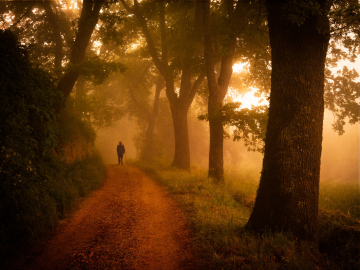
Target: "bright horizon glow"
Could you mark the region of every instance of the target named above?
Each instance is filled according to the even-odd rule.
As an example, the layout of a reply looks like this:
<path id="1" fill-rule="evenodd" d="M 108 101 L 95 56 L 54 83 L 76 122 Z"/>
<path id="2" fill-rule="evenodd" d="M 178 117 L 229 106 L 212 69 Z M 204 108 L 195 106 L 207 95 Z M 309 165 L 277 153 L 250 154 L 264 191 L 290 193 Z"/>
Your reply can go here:
<path id="1" fill-rule="evenodd" d="M 268 100 L 263 96 L 259 97 L 255 96 L 258 89 L 256 88 L 251 88 L 248 92 L 240 94 L 237 93 L 236 89 L 229 88 L 227 94 L 225 98 L 230 102 L 240 102 L 241 104 L 240 108 L 246 108 L 251 109 L 252 106 L 265 105 L 269 105 Z M 355 69 L 359 75 L 360 75 L 360 61 L 360 57 L 358 57 L 355 62 L 345 61 L 339 61 L 336 67 L 329 69 L 335 74 L 337 70 L 342 70 L 344 66 L 347 66 L 350 70 Z M 239 73 L 249 64 L 245 63 L 235 63 L 232 68 L 234 73 Z M 360 76 L 359 77 L 355 81 L 360 83 Z"/>

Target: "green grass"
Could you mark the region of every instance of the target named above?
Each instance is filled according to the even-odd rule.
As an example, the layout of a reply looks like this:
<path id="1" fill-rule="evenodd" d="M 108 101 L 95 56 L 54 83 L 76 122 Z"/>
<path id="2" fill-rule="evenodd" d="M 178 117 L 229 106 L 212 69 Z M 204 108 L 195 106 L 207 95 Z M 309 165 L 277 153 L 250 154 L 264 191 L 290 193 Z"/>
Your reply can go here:
<path id="1" fill-rule="evenodd" d="M 207 176 L 207 171 L 193 167 L 191 173 L 175 169 L 165 164 L 151 165 L 137 161 L 134 165 L 152 176 L 157 181 L 165 187 L 171 196 L 175 199 L 186 214 L 193 233 L 193 237 L 207 269 L 360 269 L 359 263 L 360 259 L 359 240 L 357 233 L 360 228 L 359 218 L 357 210 L 359 205 L 359 188 L 353 185 L 321 183 L 320 202 L 321 211 L 319 216 L 320 230 L 320 249 L 305 243 L 297 243 L 291 236 L 280 233 L 274 234 L 255 235 L 245 231 L 244 227 L 251 213 L 257 189 L 259 173 L 254 171 L 230 171 L 225 176 L 225 184 L 216 186 Z M 338 234 L 344 233 L 351 238 L 343 240 Z"/>
<path id="2" fill-rule="evenodd" d="M 333 211 L 339 211 L 350 216 L 355 218 L 360 219 L 360 190 L 358 182 L 348 183 L 336 183 L 332 181 L 325 181 L 320 183 L 320 189 L 319 204 L 324 208 Z"/>

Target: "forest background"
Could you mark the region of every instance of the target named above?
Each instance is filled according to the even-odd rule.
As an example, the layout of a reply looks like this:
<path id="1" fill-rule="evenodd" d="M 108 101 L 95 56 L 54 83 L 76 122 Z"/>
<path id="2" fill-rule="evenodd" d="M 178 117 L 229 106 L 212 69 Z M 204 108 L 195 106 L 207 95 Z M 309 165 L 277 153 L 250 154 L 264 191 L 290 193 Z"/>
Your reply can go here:
<path id="1" fill-rule="evenodd" d="M 37 193 L 38 187 L 48 183 L 58 185 L 51 175 L 63 171 L 62 180 L 74 184 L 70 193 L 82 196 L 99 185 L 100 180 L 85 188 L 78 183 L 95 175 L 78 176 L 77 161 L 84 165 L 85 158 L 94 158 L 94 174 L 100 179 L 102 169 L 91 144 L 96 144 L 106 162 L 117 162 L 115 147 L 119 141 L 125 143 L 127 160 L 136 158 L 157 164 L 170 164 L 180 169 L 196 171 L 203 167 L 215 181 L 223 184 L 227 176 L 246 171 L 257 184 L 262 166 L 268 106 L 242 107 L 236 101 L 246 104 L 246 93 L 251 91 L 264 100 L 269 99 L 271 80 L 271 55 L 266 6 L 262 2 L 212 1 L 134 1 L 106 2 L 94 1 L 53 1 L 1 2 L 2 28 L 10 30 L 18 37 L 19 44 L 6 30 L 3 34 L 3 45 L 21 59 L 1 63 L 18 71 L 48 73 L 43 80 L 51 93 L 58 93 L 51 97 L 54 107 L 46 102 L 46 89 L 42 86 L 31 91 L 45 98 L 41 104 L 23 104 L 24 113 L 9 117 L 3 114 L 2 130 L 4 163 L 1 171 L 6 192 L 2 212 L 10 216 L 3 225 L 3 229 L 19 222 L 19 217 L 5 210 L 8 203 L 11 210 L 27 203 L 12 194 L 26 190 Z M 325 73 L 325 106 L 324 135 L 321 165 L 321 179 L 339 182 L 357 183 L 359 176 L 359 85 L 358 72 L 340 65 L 346 61 L 356 61 L 359 49 L 359 9 L 357 1 L 334 1 L 329 13 L 331 41 L 328 50 Z M 25 235 L 30 241 L 53 223 L 74 200 L 66 194 L 51 194 L 58 189 L 49 185 L 34 197 L 41 201 L 39 208 L 33 211 L 34 216 L 42 216 L 39 212 L 48 212 L 46 205 L 51 205 L 53 220 L 48 224 L 30 216 L 25 219 L 39 228 L 38 232 L 30 227 L 14 229 L 17 240 Z M 324 11 L 323 2 L 302 1 L 280 7 L 290 10 L 288 20 L 300 28 L 313 17 L 322 16 Z M 4 113 L 12 112 L 13 97 L 7 89 L 20 89 L 17 98 L 22 101 L 26 95 L 22 86 L 13 83 L 15 75 L 3 76 L 9 87 L 2 92 Z M 7 127 L 15 127 L 20 131 L 16 148 L 12 139 L 13 131 Z M 27 123 L 40 123 L 45 133 L 34 134 L 39 127 Z M 35 181 L 22 183 L 24 173 Z M 237 72 L 230 72 L 234 63 L 241 67 Z M 65 99 L 62 105 L 57 95 L 61 92 Z M 45 203 L 49 195 L 55 198 L 55 202 Z M 23 144 L 31 146 L 31 152 L 21 148 Z M 2 228 L 3 239 L 11 239 Z M 19 115 L 27 116 L 15 125 Z M 10 243 L 6 250 L 19 248 Z M 28 68 L 15 67 L 21 62 Z M 48 164 L 54 169 L 49 175 Z M 19 72 L 18 78 L 28 78 Z M 37 74 L 28 79 L 41 78 Z M 31 194 L 22 197 L 31 200 Z M 2 60 L 10 56 L 6 52 Z M 30 85 L 42 85 L 34 81 Z M 97 130 L 96 142 L 93 130 Z M 211 132 L 206 121 L 213 127 Z M 74 176 L 74 180 L 69 180 L 69 175 Z M 58 158 L 53 159 L 54 151 Z M 33 100 L 41 100 L 34 96 Z"/>

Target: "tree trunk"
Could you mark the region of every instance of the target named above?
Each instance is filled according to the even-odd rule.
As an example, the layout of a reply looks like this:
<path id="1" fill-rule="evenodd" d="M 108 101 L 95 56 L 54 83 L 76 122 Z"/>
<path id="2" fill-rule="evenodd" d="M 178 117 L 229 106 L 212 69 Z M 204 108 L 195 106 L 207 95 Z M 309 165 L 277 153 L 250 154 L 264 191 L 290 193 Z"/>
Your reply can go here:
<path id="1" fill-rule="evenodd" d="M 175 150 L 174 159 L 172 165 L 178 168 L 185 170 L 190 170 L 190 158 L 189 139 L 188 130 L 187 115 L 189 106 L 185 106 L 179 102 L 174 103 L 176 104 L 170 104 L 171 112 L 173 121 L 175 141 Z"/>
<path id="2" fill-rule="evenodd" d="M 219 182 L 223 182 L 224 178 L 223 149 L 223 134 L 222 111 L 223 101 L 226 95 L 232 73 L 232 63 L 236 42 L 235 36 L 233 33 L 228 36 L 228 44 L 224 45 L 223 50 L 227 52 L 223 54 L 221 61 L 221 67 L 219 76 L 217 81 L 215 70 L 215 64 L 211 31 L 210 26 L 210 0 L 208 0 L 203 2 L 203 20 L 204 42 L 204 55 L 206 62 L 206 68 L 209 92 L 208 109 L 208 116 L 210 131 L 209 167 L 208 175 L 217 183 Z M 233 1 L 227 1 L 228 13 L 230 19 L 235 15 Z"/>
<path id="3" fill-rule="evenodd" d="M 162 75 L 159 75 L 156 84 L 155 96 L 154 100 L 153 109 L 152 113 L 149 116 L 149 121 L 146 132 L 145 136 L 145 144 L 143 149 L 141 155 L 140 159 L 148 161 L 151 161 L 153 158 L 153 147 L 154 143 L 153 142 L 155 125 L 157 116 L 158 115 L 159 103 L 160 95 L 161 91 L 164 86 L 164 83 Z"/>
<path id="4" fill-rule="evenodd" d="M 97 23 L 101 7 L 103 2 L 99 1 L 83 0 L 83 5 L 80 17 L 79 23 L 78 30 L 72 50 L 70 58 L 70 64 L 75 65 L 80 63 L 84 60 L 86 49 L 89 43 L 94 29 Z M 75 69 L 72 69 L 66 73 L 59 82 L 57 87 L 63 94 L 66 99 L 70 94 L 72 90 L 75 83 L 79 76 L 79 72 Z"/>
<path id="5" fill-rule="evenodd" d="M 209 159 L 209 165 L 208 176 L 212 178 L 216 183 L 223 182 L 224 178 L 223 157 L 223 139 L 224 133 L 222 119 L 222 110 L 221 112 L 222 104 L 222 100 L 217 101 L 209 97 L 208 110 L 209 120 L 210 136 Z"/>
<path id="6" fill-rule="evenodd" d="M 132 8 L 127 4 L 125 0 L 121 0 L 124 7 L 128 12 L 134 14 L 137 18 L 141 26 L 148 45 L 149 52 L 153 60 L 155 65 L 163 77 L 166 83 L 166 94 L 170 104 L 174 129 L 175 139 L 175 153 L 172 165 L 181 169 L 190 170 L 190 160 L 189 139 L 187 121 L 187 113 L 190 106 L 200 85 L 204 79 L 205 76 L 202 72 L 195 81 L 191 84 L 191 75 L 189 63 L 186 59 L 191 59 L 192 55 L 191 46 L 186 46 L 183 61 L 183 67 L 181 73 L 181 83 L 179 97 L 175 90 L 175 76 L 169 64 L 167 38 L 167 31 L 165 15 L 165 9 L 166 3 L 162 0 L 158 2 L 159 6 L 161 41 L 161 61 L 158 56 L 158 52 L 148 28 L 147 23 L 140 10 L 139 2 L 135 0 Z M 188 35 L 186 42 L 189 44 L 197 39 L 197 32 L 199 25 L 201 6 L 201 2 L 196 2 L 194 23 L 195 25 L 193 32 Z"/>
<path id="7" fill-rule="evenodd" d="M 289 231 L 299 239 L 312 241 L 317 239 L 318 223 L 318 204 L 320 165 L 324 103 L 324 75 L 325 61 L 329 39 L 329 22 L 326 15 L 309 15 L 301 26 L 292 23 L 285 19 L 286 14 L 282 14 L 286 1 L 274 1 L 267 1 L 270 41 L 272 52 L 272 69 L 270 103 L 268 124 L 265 142 L 265 152 L 261 177 L 254 208 L 246 227 L 246 228 L 260 232 L 267 230 L 274 231 Z M 328 10 L 325 2 L 318 1 L 322 8 Z"/>

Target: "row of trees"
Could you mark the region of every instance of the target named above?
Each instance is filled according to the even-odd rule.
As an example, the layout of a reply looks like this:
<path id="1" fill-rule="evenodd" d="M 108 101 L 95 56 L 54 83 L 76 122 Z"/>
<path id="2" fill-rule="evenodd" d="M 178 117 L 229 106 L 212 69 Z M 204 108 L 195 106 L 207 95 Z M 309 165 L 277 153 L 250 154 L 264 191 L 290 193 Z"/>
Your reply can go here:
<path id="1" fill-rule="evenodd" d="M 33 60 L 48 59 L 40 64 L 54 72 L 58 78 L 57 88 L 68 98 L 77 80 L 76 97 L 84 97 L 84 85 L 96 91 L 104 107 L 94 106 L 96 113 L 83 115 L 99 122 L 109 121 L 114 114 L 107 113 L 112 107 L 121 115 L 128 111 L 140 119 L 147 130 L 141 157 L 147 160 L 155 139 L 154 132 L 159 108 L 161 92 L 164 87 L 169 104 L 174 130 L 175 148 L 173 166 L 186 170 L 190 170 L 190 154 L 187 115 L 197 93 L 202 92 L 208 104 L 208 113 L 201 118 L 209 120 L 210 132 L 209 176 L 217 182 L 223 182 L 223 149 L 224 123 L 230 123 L 236 125 L 237 137 L 261 143 L 265 133 L 266 111 L 257 108 L 252 111 L 244 110 L 236 111 L 237 106 L 223 103 L 229 87 L 237 82 L 246 87 L 255 86 L 262 92 L 270 93 L 270 103 L 265 141 L 263 168 L 254 210 L 247 225 L 248 229 L 259 231 L 270 230 L 288 230 L 301 239 L 316 240 L 317 230 L 318 199 L 322 130 L 324 106 L 333 110 L 338 119 L 334 126 L 341 134 L 346 117 L 350 117 L 350 124 L 359 120 L 359 84 L 353 81 L 358 74 L 345 68 L 340 75 L 332 75 L 328 68 L 342 58 L 354 59 L 359 42 L 359 6 L 357 2 L 341 0 L 337 1 L 320 0 L 316 1 L 209 1 L 121 1 L 112 3 L 84 0 L 83 2 L 75 1 L 81 8 L 80 18 L 76 19 L 76 8 L 68 9 L 69 3 L 47 2 L 1 4 L 4 23 L 11 14 L 16 15 L 10 28 L 27 30 L 19 34 L 25 43 L 38 43 L 33 55 Z M 247 77 L 235 78 L 231 75 L 234 61 L 248 62 Z M 111 75 L 109 71 L 123 71 L 123 63 L 127 63 L 129 78 Z M 151 86 L 156 86 L 152 105 L 147 104 Z M 94 85 L 101 83 L 110 75 L 100 93 Z M 122 94 L 119 98 L 119 88 Z"/>

